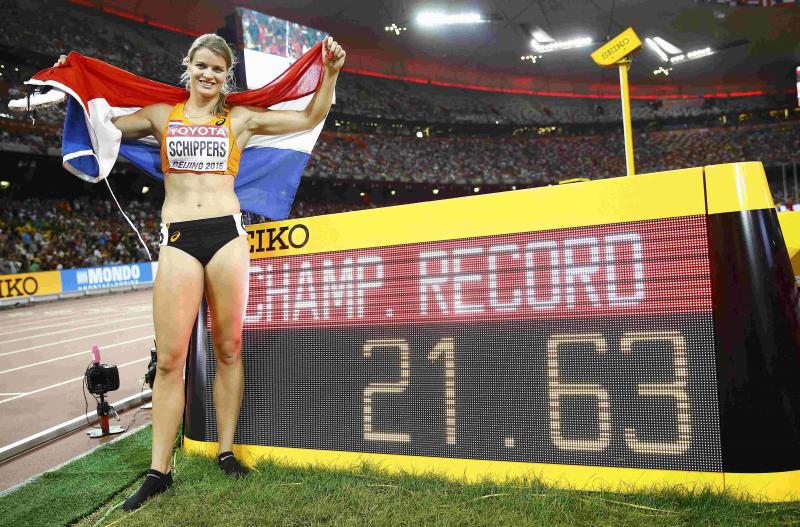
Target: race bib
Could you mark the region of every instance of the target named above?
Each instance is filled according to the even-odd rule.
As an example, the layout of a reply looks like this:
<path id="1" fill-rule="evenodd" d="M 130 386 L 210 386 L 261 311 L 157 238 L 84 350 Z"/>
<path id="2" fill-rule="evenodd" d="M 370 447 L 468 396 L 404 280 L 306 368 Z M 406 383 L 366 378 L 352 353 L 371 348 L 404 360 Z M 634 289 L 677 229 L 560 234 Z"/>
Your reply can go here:
<path id="1" fill-rule="evenodd" d="M 185 171 L 208 172 L 224 172 L 227 168 L 229 140 L 229 129 L 223 126 L 203 125 L 170 125 L 166 139 L 166 149 L 170 169 Z"/>

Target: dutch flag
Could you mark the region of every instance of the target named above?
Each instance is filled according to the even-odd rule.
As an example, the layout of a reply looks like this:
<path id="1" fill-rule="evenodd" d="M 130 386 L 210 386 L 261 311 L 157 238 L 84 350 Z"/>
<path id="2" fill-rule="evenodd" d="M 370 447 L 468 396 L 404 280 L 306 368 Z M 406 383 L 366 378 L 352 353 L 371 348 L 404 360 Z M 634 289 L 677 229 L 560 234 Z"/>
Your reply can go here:
<path id="1" fill-rule="evenodd" d="M 163 103 L 174 105 L 189 98 L 186 90 L 140 77 L 106 63 L 72 52 L 63 66 L 42 70 L 26 83 L 36 86 L 48 86 L 67 95 L 67 110 L 63 133 L 62 153 L 64 169 L 89 182 L 99 182 L 109 175 L 119 154 L 154 178 L 162 179 L 159 145 L 153 136 L 130 142 L 121 143 L 121 133 L 110 121 L 114 117 L 131 113 L 148 104 Z M 288 215 L 303 171 L 324 124 L 324 120 L 311 130 L 276 136 L 253 136 L 243 149 L 235 189 L 243 210 L 253 212 L 274 220 L 285 219 Z M 324 75 L 320 42 L 294 63 L 273 81 L 261 88 L 231 94 L 226 98 L 229 106 L 246 105 L 266 108 L 303 109 L 319 86 Z"/>

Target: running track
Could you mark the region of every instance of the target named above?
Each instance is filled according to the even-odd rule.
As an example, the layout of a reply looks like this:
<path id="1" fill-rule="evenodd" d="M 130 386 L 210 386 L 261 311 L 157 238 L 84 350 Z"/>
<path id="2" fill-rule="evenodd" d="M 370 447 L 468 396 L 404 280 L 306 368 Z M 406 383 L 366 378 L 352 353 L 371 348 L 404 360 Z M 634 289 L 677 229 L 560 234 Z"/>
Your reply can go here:
<path id="1" fill-rule="evenodd" d="M 113 402 L 141 392 L 153 342 L 152 289 L 87 297 L 29 305 L 21 308 L 0 310 L 0 447 L 4 446 L 84 414 L 83 378 L 85 369 L 91 361 L 90 349 L 93 344 L 99 345 L 102 363 L 118 365 L 120 378 L 120 389 L 109 393 L 108 400 Z M 96 408 L 96 402 L 86 393 L 90 412 Z M 87 442 L 87 449 L 94 445 Z"/>

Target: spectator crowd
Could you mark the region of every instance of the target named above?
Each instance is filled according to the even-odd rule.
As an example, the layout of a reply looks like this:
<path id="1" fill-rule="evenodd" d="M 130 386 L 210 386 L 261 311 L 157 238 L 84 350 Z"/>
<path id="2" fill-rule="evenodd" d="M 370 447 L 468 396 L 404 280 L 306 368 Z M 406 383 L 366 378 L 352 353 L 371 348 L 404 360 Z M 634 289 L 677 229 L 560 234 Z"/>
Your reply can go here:
<path id="1" fill-rule="evenodd" d="M 626 174 L 622 134 L 576 137 L 543 137 L 527 135 L 510 137 L 458 136 L 432 138 L 378 134 L 324 134 L 315 149 L 306 172 L 311 177 L 446 184 L 546 184 L 577 177 L 599 178 L 619 176 Z M 800 160 L 800 121 L 782 124 L 750 126 L 735 128 L 709 128 L 636 134 L 634 141 L 636 171 L 640 173 L 749 160 L 757 160 L 769 166 Z"/>
<path id="2" fill-rule="evenodd" d="M 352 180 L 406 182 L 441 184 L 546 184 L 576 177 L 602 178 L 625 175 L 625 166 L 622 135 L 618 133 L 587 136 L 545 136 L 529 135 L 507 136 L 467 136 L 419 137 L 406 135 L 329 133 L 322 134 L 314 150 L 305 174 L 312 177 Z M 800 161 L 800 120 L 773 124 L 649 132 L 640 132 L 634 136 L 635 166 L 640 173 L 749 160 L 761 161 L 766 167 Z M 0 130 L 0 150 L 60 156 L 60 135 L 18 134 Z"/>
<path id="3" fill-rule="evenodd" d="M 147 261 L 147 255 L 134 232 L 111 200 L 68 199 L 37 199 L 13 200 L 0 198 L 0 275 L 28 272 L 102 266 Z M 149 250 L 154 261 L 158 259 L 159 241 L 160 204 L 152 199 L 143 198 L 125 203 L 125 213 L 138 229 Z M 296 202 L 291 213 L 292 218 L 349 211 L 370 205 L 336 201 L 332 202 Z M 245 212 L 245 224 L 261 223 L 268 220 L 260 216 Z"/>
<path id="4" fill-rule="evenodd" d="M 621 112 L 619 101 L 615 99 L 549 97 L 462 89 L 351 74 L 344 72 L 337 85 L 337 103 L 332 114 L 369 118 L 447 124 L 456 123 L 540 125 L 620 122 Z M 181 60 L 193 40 L 189 36 L 130 21 L 93 9 L 54 0 L 4 0 L 0 5 L 4 28 L 0 35 L 0 45 L 24 53 L 32 52 L 56 59 L 60 54 L 75 51 L 100 59 L 142 76 L 176 85 L 182 71 Z M 734 115 L 779 106 L 786 101 L 764 96 L 706 99 L 698 98 L 667 100 L 632 100 L 633 120 L 664 119 L 684 119 L 702 116 Z M 278 54 L 295 57 L 321 37 L 321 33 L 300 31 L 297 24 L 286 25 L 267 15 L 243 10 L 243 33 L 246 47 Z"/>
<path id="5" fill-rule="evenodd" d="M 620 132 L 553 135 L 534 131 L 572 125 L 615 123 L 621 120 L 618 100 L 543 97 L 460 89 L 343 73 L 337 86 L 337 101 L 303 176 L 314 179 L 371 184 L 538 186 L 578 177 L 601 178 L 625 175 L 623 140 Z M 681 129 L 647 131 L 646 125 L 634 126 L 635 165 L 638 173 L 750 160 L 760 161 L 769 166 L 800 162 L 800 121 L 787 111 L 775 113 L 766 124 L 740 124 L 742 114 L 778 108 L 779 102 L 769 96 L 632 102 L 633 119 L 677 121 Z M 175 85 L 181 74 L 181 58 L 191 44 L 191 37 L 121 19 L 97 10 L 53 0 L 8 0 L 0 3 L 4 27 L 0 35 L 0 48 L 54 58 L 73 49 L 146 77 Z M 142 261 L 146 256 L 133 232 L 110 201 L 29 199 L 13 201 L 0 195 L 0 274 Z M 37 110 L 35 128 L 24 114 L 11 115 L 0 109 L 0 155 L 60 156 L 61 130 L 65 112 L 63 104 Z M 126 211 L 139 229 L 155 258 L 158 251 L 158 205 L 152 200 L 138 200 L 126 205 Z M 375 205 L 367 200 L 317 199 L 295 203 L 293 217 L 339 212 Z M 9 100 L 26 95 L 21 82 L 27 76 L 23 65 L 14 79 L 11 65 L 0 78 L 0 103 L 5 109 Z M 273 26 L 249 13 L 244 37 L 259 40 Z M 736 115 L 734 122 L 724 126 L 683 128 L 692 119 L 702 116 L 720 124 L 719 116 Z M 295 55 L 313 43 L 317 35 L 297 33 Z M 495 133 L 468 131 L 468 126 L 506 125 L 506 132 Z M 452 125 L 450 132 L 428 133 L 439 124 Z M 286 26 L 275 25 L 274 35 L 283 31 L 283 45 L 286 49 Z M 775 202 L 789 203 L 789 195 L 779 195 Z"/>
<path id="6" fill-rule="evenodd" d="M 141 246 L 135 233 L 121 215 L 112 201 L 99 201 L 82 198 L 73 200 L 31 199 L 20 201 L 0 199 L 0 274 L 64 269 L 128 263 L 146 260 L 146 254 Z M 126 205 L 126 213 L 139 230 L 155 259 L 158 252 L 158 205 L 152 201 L 133 201 Z"/>

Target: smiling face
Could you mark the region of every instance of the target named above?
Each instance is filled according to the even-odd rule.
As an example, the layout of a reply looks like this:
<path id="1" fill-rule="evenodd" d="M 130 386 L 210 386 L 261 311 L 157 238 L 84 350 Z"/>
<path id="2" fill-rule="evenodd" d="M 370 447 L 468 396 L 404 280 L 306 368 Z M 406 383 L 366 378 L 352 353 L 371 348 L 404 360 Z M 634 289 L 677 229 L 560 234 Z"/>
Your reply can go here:
<path id="1" fill-rule="evenodd" d="M 222 89 L 225 81 L 228 70 L 228 65 L 224 58 L 216 54 L 204 47 L 201 47 L 196 50 L 188 67 L 191 81 L 190 90 L 204 98 L 210 99 L 218 96 Z"/>

